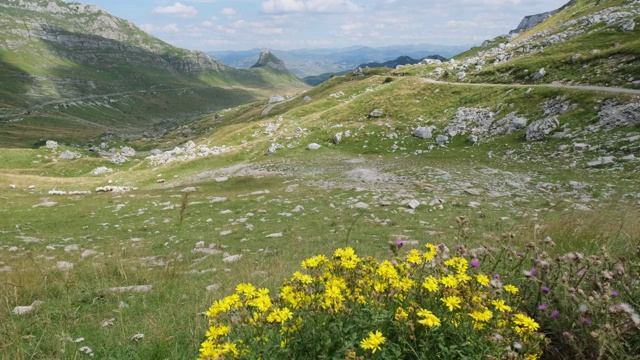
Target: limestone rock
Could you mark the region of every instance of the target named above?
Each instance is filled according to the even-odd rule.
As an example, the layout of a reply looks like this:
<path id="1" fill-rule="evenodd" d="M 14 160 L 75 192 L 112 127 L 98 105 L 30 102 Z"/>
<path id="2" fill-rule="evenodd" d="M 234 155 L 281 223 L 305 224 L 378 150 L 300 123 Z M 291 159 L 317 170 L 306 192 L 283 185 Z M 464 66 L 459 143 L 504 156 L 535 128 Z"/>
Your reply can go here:
<path id="1" fill-rule="evenodd" d="M 338 133 L 334 135 L 333 139 L 333 143 L 335 144 L 339 144 L 341 142 L 342 138 L 342 133 Z"/>
<path id="2" fill-rule="evenodd" d="M 59 155 L 59 159 L 65 159 L 70 160 L 77 159 L 82 157 L 82 155 L 76 152 L 71 151 L 69 150 L 65 150 Z"/>
<path id="3" fill-rule="evenodd" d="M 50 150 L 56 150 L 59 146 L 57 142 L 52 140 L 48 140 L 47 142 L 46 140 L 46 148 Z"/>
<path id="4" fill-rule="evenodd" d="M 423 139 L 429 139 L 433 137 L 430 127 L 419 127 L 414 130 L 413 135 L 414 136 Z"/>
<path id="5" fill-rule="evenodd" d="M 537 71 L 537 72 L 532 75 L 532 80 L 536 81 L 537 80 L 541 79 L 543 77 L 547 74 L 546 70 L 543 68 L 542 68 Z"/>
<path id="6" fill-rule="evenodd" d="M 317 150 L 321 148 L 321 145 L 320 145 L 316 143 L 312 143 L 310 144 L 305 148 L 308 150 Z"/>
<path id="7" fill-rule="evenodd" d="M 587 166 L 592 168 L 595 167 L 603 167 L 608 166 L 616 164 L 615 163 L 616 158 L 612 156 L 607 156 L 605 157 L 601 157 L 593 161 L 587 163 Z"/>
<path id="8" fill-rule="evenodd" d="M 383 115 L 383 111 L 379 109 L 374 109 L 369 115 L 370 118 L 378 118 L 382 116 Z"/>
<path id="9" fill-rule="evenodd" d="M 620 30 L 626 32 L 630 32 L 634 30 L 635 28 L 635 23 L 633 19 L 629 19 L 621 24 L 620 26 Z"/>
<path id="10" fill-rule="evenodd" d="M 526 141 L 537 141 L 546 139 L 559 125 L 557 117 L 553 117 L 547 118 L 541 120 L 535 121 L 528 126 L 526 133 Z"/>
<path id="11" fill-rule="evenodd" d="M 438 135 L 438 137 L 436 139 L 436 143 L 441 145 L 447 143 L 449 141 L 449 137 L 444 135 Z"/>

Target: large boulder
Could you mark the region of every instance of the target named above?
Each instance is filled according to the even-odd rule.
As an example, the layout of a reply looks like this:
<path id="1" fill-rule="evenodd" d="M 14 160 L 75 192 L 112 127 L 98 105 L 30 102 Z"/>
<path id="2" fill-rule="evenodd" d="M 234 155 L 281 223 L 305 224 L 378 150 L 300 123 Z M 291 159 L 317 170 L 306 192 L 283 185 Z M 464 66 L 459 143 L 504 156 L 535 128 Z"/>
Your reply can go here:
<path id="1" fill-rule="evenodd" d="M 428 127 L 419 127 L 414 130 L 413 135 L 414 136 L 423 139 L 430 139 L 434 136 L 433 135 L 430 128 Z"/>
<path id="2" fill-rule="evenodd" d="M 120 154 L 124 156 L 129 157 L 135 156 L 136 152 L 133 148 L 125 146 L 120 149 Z"/>
<path id="3" fill-rule="evenodd" d="M 556 116 L 547 118 L 541 120 L 535 121 L 528 126 L 526 132 L 526 141 L 537 141 L 546 139 L 560 124 Z"/>
<path id="4" fill-rule="evenodd" d="M 47 142 L 46 140 L 46 148 L 50 150 L 56 150 L 59 146 L 57 142 L 52 140 L 48 140 Z"/>
<path id="5" fill-rule="evenodd" d="M 76 152 L 70 151 L 71 150 L 66 150 L 59 155 L 59 159 L 64 159 L 71 160 L 75 159 L 83 157 L 82 156 L 82 155 Z"/>
<path id="6" fill-rule="evenodd" d="M 370 118 L 378 118 L 382 116 L 383 115 L 383 111 L 379 109 L 374 109 L 369 115 Z"/>
<path id="7" fill-rule="evenodd" d="M 536 81 L 537 80 L 541 79 L 543 77 L 547 74 L 546 70 L 543 68 L 542 68 L 537 71 L 537 72 L 532 75 L 532 80 Z"/>
<path id="8" fill-rule="evenodd" d="M 266 155 L 270 155 L 276 152 L 278 148 L 277 144 L 272 144 L 267 150 L 265 154 Z"/>

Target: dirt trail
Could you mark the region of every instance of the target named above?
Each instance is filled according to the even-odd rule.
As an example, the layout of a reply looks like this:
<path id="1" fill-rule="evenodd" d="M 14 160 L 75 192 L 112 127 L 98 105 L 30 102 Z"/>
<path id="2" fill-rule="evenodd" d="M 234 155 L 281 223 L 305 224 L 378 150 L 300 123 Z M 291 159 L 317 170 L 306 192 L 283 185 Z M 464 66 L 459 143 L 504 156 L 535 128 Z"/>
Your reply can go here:
<path id="1" fill-rule="evenodd" d="M 515 87 L 522 88 L 537 87 L 560 88 L 591 91 L 611 92 L 618 93 L 625 93 L 629 94 L 640 95 L 640 90 L 631 89 L 625 88 L 582 85 L 568 85 L 551 83 L 553 84 L 537 84 L 533 85 L 519 84 L 500 84 L 478 83 L 467 83 L 445 82 L 426 78 L 422 78 L 423 81 L 428 83 L 437 84 L 460 86 L 492 87 Z"/>

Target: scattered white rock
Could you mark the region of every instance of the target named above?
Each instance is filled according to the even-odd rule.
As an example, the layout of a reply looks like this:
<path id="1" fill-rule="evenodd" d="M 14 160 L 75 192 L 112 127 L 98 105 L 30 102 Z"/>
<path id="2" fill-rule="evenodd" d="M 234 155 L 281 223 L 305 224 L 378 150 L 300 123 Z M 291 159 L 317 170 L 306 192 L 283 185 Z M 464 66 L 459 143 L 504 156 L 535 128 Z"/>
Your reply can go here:
<path id="1" fill-rule="evenodd" d="M 220 289 L 221 288 L 221 284 L 212 284 L 214 285 L 210 285 L 206 286 L 206 290 L 209 291 L 215 291 Z"/>
<path id="2" fill-rule="evenodd" d="M 61 261 L 57 262 L 57 269 L 62 270 L 68 270 L 73 269 L 74 265 L 75 264 L 68 262 L 64 261 Z"/>
<path id="3" fill-rule="evenodd" d="M 229 180 L 229 178 L 225 176 L 226 177 L 219 177 L 215 178 L 215 181 L 218 182 L 225 182 Z"/>
<path id="4" fill-rule="evenodd" d="M 414 136 L 423 139 L 429 139 L 433 137 L 430 127 L 419 127 L 414 130 L 413 135 Z"/>
<path id="5" fill-rule="evenodd" d="M 12 189 L 16 189 L 18 187 L 14 184 L 10 184 L 10 188 Z"/>
<path id="6" fill-rule="evenodd" d="M 31 305 L 25 306 L 19 306 L 15 307 L 12 311 L 12 313 L 18 315 L 22 315 L 36 310 L 45 302 L 41 301 L 37 300 L 38 301 L 34 301 Z"/>
<path id="7" fill-rule="evenodd" d="M 231 255 L 224 258 L 223 257 L 223 262 L 227 263 L 231 263 L 239 261 L 242 258 L 242 254 L 237 254 L 239 255 Z"/>
<path id="8" fill-rule="evenodd" d="M 47 149 L 52 150 L 56 150 L 59 146 L 59 144 L 55 141 L 51 140 L 47 140 L 49 141 L 46 141 L 46 145 L 45 145 Z"/>
<path id="9" fill-rule="evenodd" d="M 182 189 L 181 192 L 184 193 L 191 193 L 196 191 L 196 188 L 194 187 L 189 187 Z"/>
<path id="10" fill-rule="evenodd" d="M 105 328 L 106 327 L 115 325 L 114 324 L 116 319 L 114 318 L 109 318 L 111 319 L 106 319 L 101 322 L 101 327 Z"/>
<path id="11" fill-rule="evenodd" d="M 134 334 L 131 338 L 132 341 L 136 341 L 136 342 L 141 340 L 145 338 L 143 337 L 146 336 L 142 333 L 137 333 L 139 334 Z"/>
<path id="12" fill-rule="evenodd" d="M 84 347 L 79 348 L 79 351 L 86 354 L 91 357 L 95 356 L 94 355 L 93 351 L 90 347 L 86 346 L 82 346 Z"/>
<path id="13" fill-rule="evenodd" d="M 321 148 L 321 145 L 320 145 L 316 143 L 312 143 L 310 144 L 305 148 L 308 150 L 317 150 Z"/>
<path id="14" fill-rule="evenodd" d="M 88 249 L 82 252 L 81 257 L 84 258 L 98 254 L 97 253 L 97 251 Z"/>
<path id="15" fill-rule="evenodd" d="M 283 235 L 283 233 L 281 232 L 279 233 L 273 233 L 266 236 L 266 238 L 273 238 L 282 237 Z"/>
<path id="16" fill-rule="evenodd" d="M 615 164 L 616 158 L 612 156 L 608 156 L 604 157 L 601 157 L 593 161 L 587 163 L 588 168 L 589 167 L 600 167 L 609 166 Z"/>
<path id="17" fill-rule="evenodd" d="M 230 234 L 233 232 L 230 230 L 226 230 L 219 233 L 220 236 L 225 236 Z"/>
<path id="18" fill-rule="evenodd" d="M 94 175 L 100 175 L 106 173 L 111 173 L 115 170 L 102 166 L 104 167 L 99 167 L 91 171 L 91 174 Z"/>
<path id="19" fill-rule="evenodd" d="M 115 287 L 106 289 L 107 292 L 119 293 L 126 292 L 147 292 L 151 290 L 152 290 L 152 285 L 139 285 L 135 286 Z"/>
<path id="20" fill-rule="evenodd" d="M 409 208 L 414 209 L 415 209 L 420 206 L 420 202 L 418 200 L 412 199 L 407 205 Z"/>
<path id="21" fill-rule="evenodd" d="M 40 207 L 52 207 L 56 205 L 58 203 L 56 202 L 48 201 L 44 201 L 44 202 L 32 206 L 33 208 Z"/>
<path id="22" fill-rule="evenodd" d="M 353 208 L 360 209 L 365 209 L 369 208 L 370 205 L 366 203 L 362 202 L 359 202 L 354 205 L 353 204 Z"/>

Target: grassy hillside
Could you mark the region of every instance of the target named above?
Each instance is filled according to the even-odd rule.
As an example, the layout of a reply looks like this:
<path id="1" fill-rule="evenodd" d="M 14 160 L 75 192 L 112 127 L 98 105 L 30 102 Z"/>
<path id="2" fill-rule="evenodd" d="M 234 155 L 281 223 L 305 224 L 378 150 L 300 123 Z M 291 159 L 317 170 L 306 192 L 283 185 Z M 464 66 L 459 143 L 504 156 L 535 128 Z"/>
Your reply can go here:
<path id="1" fill-rule="evenodd" d="M 551 45 L 476 72 L 469 62 L 466 81 L 434 83 L 426 80 L 437 67 L 453 67 L 440 78 L 456 80 L 465 57 L 442 64 L 411 66 L 397 70 L 368 68 L 362 76 L 337 76 L 308 91 L 295 93 L 279 103 L 259 100 L 212 112 L 166 130 L 162 137 L 108 138 L 102 140 L 114 153 L 127 144 L 140 151 L 121 164 L 79 147 L 0 149 L 0 359 L 46 358 L 71 359 L 86 357 L 139 359 L 195 359 L 209 325 L 203 314 L 213 302 L 232 293 L 239 282 L 267 288 L 275 298 L 282 280 L 300 269 L 301 260 L 320 253 L 331 259 L 335 248 L 350 246 L 360 255 L 393 260 L 388 244 L 404 243 L 400 257 L 431 242 L 457 256 L 477 259 L 488 274 L 502 273 L 501 281 L 519 286 L 520 292 L 512 298 L 519 308 L 537 321 L 549 344 L 541 359 L 635 359 L 640 341 L 632 316 L 640 307 L 637 286 L 640 226 L 640 146 L 640 95 L 612 89 L 566 88 L 541 78 L 535 84 L 497 70 L 510 65 L 512 75 L 525 71 L 521 66 L 561 69 L 547 55 L 563 47 Z M 41 107 L 62 114 L 55 120 L 90 118 L 85 109 L 100 106 L 114 126 L 124 126 L 121 115 L 131 108 L 127 101 L 152 103 L 146 110 L 155 116 L 174 111 L 166 104 L 193 106 L 209 97 L 224 96 L 226 88 L 206 87 L 200 92 L 162 88 L 115 97 L 76 100 L 76 105 L 48 104 Z M 28 124 L 34 138 L 48 121 L 38 108 L 20 121 L 4 124 L 13 131 L 6 138 L 21 137 Z M 613 26 L 609 32 L 585 34 L 594 48 L 604 49 L 616 36 L 621 45 L 635 40 Z M 412 308 L 391 294 L 395 308 L 368 319 L 395 319 L 396 307 Z M 580 37 L 565 40 L 566 54 L 585 47 Z M 501 56 L 498 39 L 481 49 Z M 38 302 L 35 310 L 18 316 L 13 310 Z M 97 186 L 127 187 L 121 192 L 97 192 Z M 278 79 L 279 74 L 256 68 L 262 78 Z M 60 157 L 66 151 L 76 151 L 81 158 L 69 160 Z M 559 18 L 553 17 L 538 26 L 555 28 Z M 235 89 L 239 98 L 256 96 L 245 89 Z M 366 356 L 357 345 L 363 336 L 355 333 L 355 353 Z M 24 82 L 13 85 L 25 93 L 32 85 Z M 587 65 L 608 71 L 583 54 Z M 501 84 L 476 84 L 496 78 Z M 569 7 L 557 17 L 577 12 Z M 306 150 L 311 143 L 321 145 L 317 150 Z M 206 84 L 208 74 L 196 75 Z M 163 153 L 139 152 L 159 148 Z M 496 337 L 485 333 L 478 341 Z M 624 68 L 638 65 L 633 59 Z M 22 72 L 6 64 L 8 71 Z M 590 84 L 591 76 L 579 83 Z"/>
<path id="2" fill-rule="evenodd" d="M 290 73 L 274 76 L 255 71 L 239 70 L 228 67 L 200 53 L 176 48 L 148 35 L 127 21 L 116 18 L 97 8 L 75 3 L 37 1 L 33 0 L 20 2 L 6 0 L 0 3 L 0 77 L 5 85 L 0 90 L 0 145 L 11 147 L 31 147 L 51 134 L 58 140 L 79 144 L 106 131 L 118 131 L 125 135 L 136 134 L 185 122 L 211 112 L 270 96 L 275 92 L 287 93 L 307 87 Z"/>

